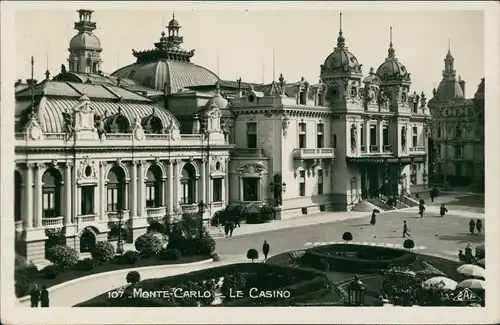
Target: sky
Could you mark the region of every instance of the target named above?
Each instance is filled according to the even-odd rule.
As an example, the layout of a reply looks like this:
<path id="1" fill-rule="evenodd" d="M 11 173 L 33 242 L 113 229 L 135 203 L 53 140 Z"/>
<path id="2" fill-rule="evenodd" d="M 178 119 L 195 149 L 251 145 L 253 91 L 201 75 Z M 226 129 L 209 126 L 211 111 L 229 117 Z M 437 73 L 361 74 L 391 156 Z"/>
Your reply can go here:
<path id="1" fill-rule="evenodd" d="M 184 38 L 183 49 L 196 49 L 192 61 L 213 71 L 225 80 L 235 80 L 240 77 L 247 82 L 271 82 L 273 78 L 273 46 L 274 50 L 274 80 L 282 73 L 287 82 L 296 82 L 302 77 L 315 84 L 319 79 L 320 66 L 335 47 L 340 24 L 339 11 L 329 10 L 254 10 L 250 9 L 216 10 L 175 10 L 175 16 L 182 27 L 180 33 Z M 371 66 L 377 68 L 386 59 L 390 36 L 389 29 L 393 27 L 393 40 L 396 56 L 411 74 L 412 80 L 411 89 L 419 92 L 423 91 L 430 97 L 433 89 L 441 81 L 445 58 L 450 43 L 457 73 L 466 81 L 466 96 L 471 98 L 484 74 L 484 17 L 482 11 L 465 10 L 455 11 L 444 10 L 438 11 L 391 11 L 385 10 L 373 11 L 343 10 L 342 27 L 348 48 L 363 66 L 363 74 L 367 75 Z M 79 16 L 75 10 L 57 10 L 17 11 L 14 18 L 16 45 L 16 77 L 23 80 L 31 77 L 30 56 L 35 58 L 35 79 L 42 80 L 47 67 L 53 76 L 60 71 L 61 64 L 67 65 L 69 40 L 78 32 L 73 27 Z M 152 49 L 160 37 L 161 32 L 171 19 L 173 11 L 166 6 L 166 10 L 142 11 L 95 10 L 91 19 L 98 24 L 95 33 L 101 41 L 104 72 L 110 73 L 135 61 L 131 51 Z M 95 9 L 91 5 L 80 9 Z"/>

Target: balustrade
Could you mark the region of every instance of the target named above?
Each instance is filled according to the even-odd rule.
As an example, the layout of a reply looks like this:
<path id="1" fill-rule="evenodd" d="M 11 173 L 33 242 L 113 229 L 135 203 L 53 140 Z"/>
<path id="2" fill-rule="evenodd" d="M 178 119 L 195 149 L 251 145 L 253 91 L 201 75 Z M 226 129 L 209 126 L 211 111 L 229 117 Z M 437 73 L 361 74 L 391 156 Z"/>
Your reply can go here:
<path id="1" fill-rule="evenodd" d="M 56 217 L 52 218 L 42 218 L 42 226 L 45 228 L 51 228 L 62 227 L 63 225 L 63 217 Z"/>

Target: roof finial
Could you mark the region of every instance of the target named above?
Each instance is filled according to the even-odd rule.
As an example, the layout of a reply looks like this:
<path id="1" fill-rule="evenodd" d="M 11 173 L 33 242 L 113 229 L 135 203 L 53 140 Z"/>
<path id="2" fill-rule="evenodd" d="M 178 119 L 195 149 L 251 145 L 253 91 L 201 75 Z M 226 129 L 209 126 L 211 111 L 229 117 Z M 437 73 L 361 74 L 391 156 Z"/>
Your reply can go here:
<path id="1" fill-rule="evenodd" d="M 388 58 L 394 58 L 395 56 L 395 49 L 393 48 L 392 31 L 392 25 L 390 28 L 390 46 L 388 50 Z"/>
<path id="2" fill-rule="evenodd" d="M 340 24 L 339 35 L 337 39 L 337 47 L 339 48 L 343 48 L 345 45 L 345 37 L 343 37 L 342 24 L 342 13 L 340 13 Z"/>
<path id="3" fill-rule="evenodd" d="M 342 35 L 342 11 L 340 14 L 340 25 L 339 34 Z"/>
<path id="4" fill-rule="evenodd" d="M 449 37 L 448 40 L 448 52 L 451 52 L 451 42 Z"/>
<path id="5" fill-rule="evenodd" d="M 394 46 L 393 45 L 392 38 L 392 25 L 390 28 L 390 47 Z"/>

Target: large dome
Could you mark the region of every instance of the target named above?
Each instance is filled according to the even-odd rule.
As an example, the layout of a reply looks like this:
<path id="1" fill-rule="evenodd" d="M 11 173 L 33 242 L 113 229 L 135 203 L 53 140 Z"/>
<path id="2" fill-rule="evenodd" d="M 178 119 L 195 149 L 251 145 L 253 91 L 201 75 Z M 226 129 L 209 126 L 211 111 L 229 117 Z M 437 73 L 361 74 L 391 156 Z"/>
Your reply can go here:
<path id="1" fill-rule="evenodd" d="M 387 58 L 384 63 L 379 66 L 376 72 L 377 76 L 383 81 L 404 80 L 409 79 L 410 75 L 407 71 L 404 65 L 400 62 L 399 62 L 397 58 Z"/>
<path id="2" fill-rule="evenodd" d="M 102 51 L 102 49 L 99 38 L 98 37 L 91 33 L 87 32 L 83 32 L 76 35 L 70 40 L 70 46 L 69 50 L 71 51 L 78 50 L 93 50 Z"/>
<path id="3" fill-rule="evenodd" d="M 345 38 L 343 34 L 342 30 L 339 30 L 339 35 L 337 39 L 337 47 L 335 47 L 333 52 L 327 57 L 324 63 L 321 67 L 321 73 L 327 72 L 340 73 L 347 73 L 352 72 L 360 75 L 362 65 L 358 61 L 354 54 L 351 53 L 345 45 Z"/>
<path id="4" fill-rule="evenodd" d="M 435 95 L 436 99 L 440 101 L 450 99 L 464 98 L 464 95 L 461 87 L 458 81 L 454 79 L 450 80 L 442 80 L 438 86 L 437 90 Z"/>
<path id="5" fill-rule="evenodd" d="M 205 68 L 189 62 L 174 61 L 166 60 L 161 60 L 156 62 L 135 63 L 117 70 L 111 74 L 112 76 L 131 79 L 143 86 L 157 90 L 163 91 L 166 89 L 167 94 L 175 93 L 183 89 L 191 86 L 216 84 L 219 78 L 216 74 Z"/>

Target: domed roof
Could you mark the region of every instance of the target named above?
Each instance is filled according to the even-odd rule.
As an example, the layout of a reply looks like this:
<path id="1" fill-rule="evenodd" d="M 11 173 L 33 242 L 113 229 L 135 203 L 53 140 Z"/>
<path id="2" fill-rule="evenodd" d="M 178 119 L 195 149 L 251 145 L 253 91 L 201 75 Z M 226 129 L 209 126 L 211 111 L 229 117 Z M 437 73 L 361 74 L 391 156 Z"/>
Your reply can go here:
<path id="1" fill-rule="evenodd" d="M 411 82 L 410 75 L 403 64 L 396 58 L 395 54 L 395 50 L 393 46 L 392 39 L 392 27 L 390 27 L 390 45 L 388 51 L 388 55 L 384 62 L 378 67 L 376 73 L 383 82 L 392 81 L 400 81 Z"/>
<path id="2" fill-rule="evenodd" d="M 370 70 L 369 75 L 365 78 L 363 79 L 363 83 L 368 84 L 379 84 L 381 83 L 381 79 L 375 74 L 373 67 L 371 67 Z"/>
<path id="3" fill-rule="evenodd" d="M 187 87 L 198 85 L 206 85 L 215 84 L 220 78 L 214 73 L 207 69 L 198 65 L 188 62 L 164 60 L 153 62 L 149 62 L 135 63 L 119 69 L 111 74 L 112 76 L 131 79 L 143 86 L 157 90 L 162 91 L 166 90 L 167 94 L 175 93 Z"/>
<path id="4" fill-rule="evenodd" d="M 169 22 L 168 27 L 180 27 L 180 26 L 177 20 L 175 20 L 175 15 L 172 20 Z"/>
<path id="5" fill-rule="evenodd" d="M 454 79 L 450 80 L 442 80 L 439 85 L 436 91 L 435 98 L 440 101 L 449 99 L 464 98 L 463 92 L 461 87 L 458 81 Z"/>
<path id="6" fill-rule="evenodd" d="M 91 33 L 87 32 L 83 32 L 76 35 L 70 40 L 70 44 L 69 49 L 71 51 L 84 49 L 88 49 L 93 50 L 102 51 L 102 49 L 100 41 L 97 36 Z"/>
<path id="7" fill-rule="evenodd" d="M 210 109 L 211 108 L 216 107 L 222 110 L 223 109 L 225 109 L 229 107 L 229 101 L 227 100 L 218 93 L 208 101 L 205 106 L 206 109 Z"/>

